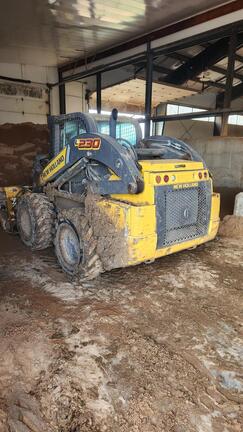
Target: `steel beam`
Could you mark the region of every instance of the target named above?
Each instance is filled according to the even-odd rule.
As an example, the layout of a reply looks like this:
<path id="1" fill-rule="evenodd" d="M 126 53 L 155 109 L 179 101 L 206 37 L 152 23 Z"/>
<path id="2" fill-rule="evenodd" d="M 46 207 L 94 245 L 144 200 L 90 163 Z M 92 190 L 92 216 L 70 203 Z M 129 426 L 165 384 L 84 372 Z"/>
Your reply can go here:
<path id="1" fill-rule="evenodd" d="M 243 83 L 241 83 L 236 86 L 233 86 L 232 88 L 231 97 L 231 101 L 236 99 L 242 96 L 243 94 Z M 214 129 L 214 135 L 217 136 L 221 135 L 222 133 L 222 117 L 220 120 L 220 118 L 215 120 Z M 217 96 L 216 103 L 216 107 L 218 107 L 223 106 L 224 98 L 224 93 L 219 93 Z M 229 111 L 228 114 L 235 114 L 238 112 Z M 237 113 L 241 113 L 241 111 L 240 111 Z"/>
<path id="2" fill-rule="evenodd" d="M 236 99 L 242 96 L 243 94 L 243 83 L 242 83 L 238 84 L 239 85 L 233 87 L 232 89 L 231 96 L 231 101 Z"/>
<path id="3" fill-rule="evenodd" d="M 235 53 L 237 46 L 237 36 L 234 32 L 229 40 L 228 55 L 227 77 L 226 78 L 226 89 L 224 95 L 223 109 L 224 108 L 230 108 L 231 102 L 234 73 L 235 59 Z M 228 131 L 228 114 L 226 113 L 222 115 L 222 120 L 221 135 L 223 136 L 227 135 Z"/>
<path id="4" fill-rule="evenodd" d="M 232 87 L 231 96 L 231 101 L 236 99 L 242 96 L 243 94 L 243 83 L 241 83 L 237 85 Z M 225 93 L 223 92 L 224 93 L 219 93 L 217 97 L 217 105 L 218 107 L 222 107 L 224 103 L 224 101 Z"/>
<path id="5" fill-rule="evenodd" d="M 152 92 L 153 72 L 153 54 L 151 51 L 150 42 L 148 42 L 147 47 L 147 60 L 146 75 L 146 79 L 145 100 L 145 137 L 149 136 L 150 134 L 150 121 L 152 106 Z"/>
<path id="6" fill-rule="evenodd" d="M 167 76 L 164 81 L 178 85 L 180 85 L 193 78 L 205 70 L 209 69 L 216 63 L 221 60 L 227 55 L 228 51 L 228 45 L 229 41 L 227 37 L 222 39 L 221 39 L 210 45 L 198 54 L 188 60 L 174 71 Z M 234 51 L 243 45 L 243 36 L 241 33 L 238 37 L 234 35 Z M 231 36 L 230 42 L 232 38 Z"/>
<path id="7" fill-rule="evenodd" d="M 164 74 L 162 75 L 167 75 L 172 72 L 172 69 L 167 68 L 158 64 L 153 64 L 153 71 L 159 73 Z M 211 80 L 205 82 L 205 83 L 207 86 L 208 87 L 213 87 L 223 89 L 225 89 L 225 85 L 216 81 L 209 81 Z M 144 69 L 146 69 L 146 63 L 142 64 L 141 64 L 138 70 L 136 70 L 135 75 L 136 75 Z M 202 85 L 205 84 L 198 78 L 193 78 L 191 81 L 195 82 Z M 164 81 L 164 77 L 158 77 L 158 81 L 163 84 L 163 83 L 167 85 L 169 84 L 165 82 Z M 186 89 L 188 87 L 181 87 Z M 242 75 L 242 79 L 243 81 L 243 77 Z"/>
<path id="8" fill-rule="evenodd" d="M 229 47 L 227 72 L 226 83 L 226 87 L 223 106 L 224 108 L 228 108 L 230 107 L 232 91 L 234 73 L 235 59 L 235 54 L 237 43 L 237 38 L 236 34 L 232 34 L 232 35 L 229 42 Z"/>
<path id="9" fill-rule="evenodd" d="M 223 108 L 221 109 L 209 110 L 205 111 L 189 113 L 178 114 L 174 115 L 167 115 L 151 116 L 150 118 L 153 122 L 170 121 L 184 120 L 188 120 L 196 118 L 205 117 L 220 116 L 225 113 L 232 114 L 239 114 L 243 113 L 243 109 Z M 142 120 L 137 120 L 140 122 L 144 122 L 143 118 Z"/>
<path id="10" fill-rule="evenodd" d="M 96 74 L 96 103 L 97 113 L 100 114 L 101 112 L 101 90 L 102 86 L 101 81 L 102 77 L 100 72 Z"/>
<path id="11" fill-rule="evenodd" d="M 60 114 L 66 114 L 66 97 L 65 88 L 65 84 L 61 84 L 62 82 L 62 72 L 60 71 L 58 72 L 59 86 L 59 108 Z"/>
<path id="12" fill-rule="evenodd" d="M 167 55 L 167 57 L 172 58 L 173 58 L 182 62 L 184 62 L 184 63 L 193 58 L 194 57 L 190 57 L 186 56 L 183 54 L 175 52 L 176 53 L 171 53 Z M 208 70 L 221 74 L 224 76 L 226 76 L 227 72 L 227 70 L 219 66 L 217 66 L 213 65 L 213 66 L 208 67 Z M 243 75 L 242 75 L 236 72 L 238 70 L 234 71 L 234 77 L 242 81 L 243 81 Z M 239 69 L 241 69 L 240 67 Z"/>

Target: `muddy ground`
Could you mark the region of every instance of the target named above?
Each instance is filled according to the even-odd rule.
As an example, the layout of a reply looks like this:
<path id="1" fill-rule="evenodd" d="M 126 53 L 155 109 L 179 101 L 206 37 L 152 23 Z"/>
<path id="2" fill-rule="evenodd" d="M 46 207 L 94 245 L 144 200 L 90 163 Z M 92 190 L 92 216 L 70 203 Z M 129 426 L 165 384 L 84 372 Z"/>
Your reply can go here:
<path id="1" fill-rule="evenodd" d="M 243 244 L 226 240 L 217 240 L 192 251 L 188 251 L 157 260 L 154 264 L 114 271 L 102 275 L 98 280 L 78 286 L 70 282 L 57 267 L 52 251 L 32 253 L 23 246 L 17 237 L 10 236 L 0 231 L 0 431 L 29 432 L 84 432 L 90 431 L 123 432 L 212 432 L 241 432 L 243 422 L 242 406 L 243 390 L 242 362 L 243 358 L 242 329 Z"/>

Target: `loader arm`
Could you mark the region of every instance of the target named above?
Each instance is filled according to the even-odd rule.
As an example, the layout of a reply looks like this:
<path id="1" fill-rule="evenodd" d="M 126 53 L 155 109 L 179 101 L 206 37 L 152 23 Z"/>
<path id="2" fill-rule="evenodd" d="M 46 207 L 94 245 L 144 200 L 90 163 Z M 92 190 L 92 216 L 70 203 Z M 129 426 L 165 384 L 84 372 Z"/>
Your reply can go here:
<path id="1" fill-rule="evenodd" d="M 123 193 L 135 194 L 143 191 L 144 185 L 144 181 L 140 171 L 140 166 L 129 150 L 117 143 L 115 139 L 109 136 L 98 133 L 84 133 L 71 140 L 68 146 L 63 149 L 56 157 L 51 160 L 41 173 L 39 180 L 39 185 L 44 186 L 50 182 L 57 181 L 61 177 L 65 177 L 70 180 L 69 175 L 78 176 L 80 168 L 81 179 L 85 181 L 90 187 L 93 192 L 101 195 L 108 194 L 125 194 Z M 117 176 L 116 180 L 112 182 L 111 177 L 113 173 Z"/>

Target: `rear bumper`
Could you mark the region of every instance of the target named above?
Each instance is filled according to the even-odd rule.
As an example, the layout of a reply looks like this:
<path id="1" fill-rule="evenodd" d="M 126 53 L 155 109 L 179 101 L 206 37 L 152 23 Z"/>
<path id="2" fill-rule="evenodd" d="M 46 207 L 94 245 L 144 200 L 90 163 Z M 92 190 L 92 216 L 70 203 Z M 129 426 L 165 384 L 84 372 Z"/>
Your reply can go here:
<path id="1" fill-rule="evenodd" d="M 110 261 L 109 269 L 114 268 L 135 265 L 145 261 L 153 260 L 157 258 L 187 249 L 193 248 L 199 245 L 214 239 L 217 233 L 219 225 L 219 218 L 220 198 L 219 194 L 213 193 L 211 196 L 211 207 L 209 224 L 207 234 L 192 240 L 157 249 L 156 213 L 156 209 L 154 205 L 135 206 L 127 203 L 119 202 L 115 200 L 104 199 L 99 202 L 100 210 L 105 213 L 105 217 L 111 222 L 117 231 L 120 244 L 117 248 L 120 252 L 120 259 L 114 258 L 114 264 Z M 117 241 L 113 233 L 113 243 Z M 106 231 L 106 238 L 110 235 Z"/>

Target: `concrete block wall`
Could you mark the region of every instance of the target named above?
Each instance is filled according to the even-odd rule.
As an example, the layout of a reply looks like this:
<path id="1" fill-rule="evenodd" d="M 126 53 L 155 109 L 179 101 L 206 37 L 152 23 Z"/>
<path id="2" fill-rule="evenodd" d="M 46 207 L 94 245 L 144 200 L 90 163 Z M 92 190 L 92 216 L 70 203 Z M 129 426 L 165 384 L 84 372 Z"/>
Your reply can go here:
<path id="1" fill-rule="evenodd" d="M 181 120 L 179 121 L 173 121 L 165 122 L 163 133 L 165 135 L 175 137 L 185 141 L 189 141 L 195 139 L 207 137 L 211 137 L 213 134 L 214 123 L 210 122 L 195 120 Z"/>
<path id="2" fill-rule="evenodd" d="M 207 165 L 213 176 L 215 187 L 226 188 L 243 189 L 243 136 L 241 137 L 217 137 L 193 139 L 190 143 L 203 157 Z"/>
<path id="3" fill-rule="evenodd" d="M 179 121 L 170 121 L 165 123 L 163 134 L 166 135 L 175 137 L 181 139 L 185 141 L 190 141 L 201 138 L 209 137 L 213 136 L 214 123 L 212 122 L 197 120 L 181 120 Z M 228 131 L 228 136 L 239 137 L 243 137 L 243 126 L 230 124 Z"/>
<path id="4" fill-rule="evenodd" d="M 213 175 L 215 187 L 224 188 L 237 188 L 235 189 L 243 188 L 243 126 L 233 125 L 229 125 L 229 137 L 213 137 L 213 122 L 209 122 L 196 120 L 184 120 L 182 121 L 173 121 L 165 123 L 164 131 L 164 135 L 173 136 L 193 145 L 203 157 Z"/>

